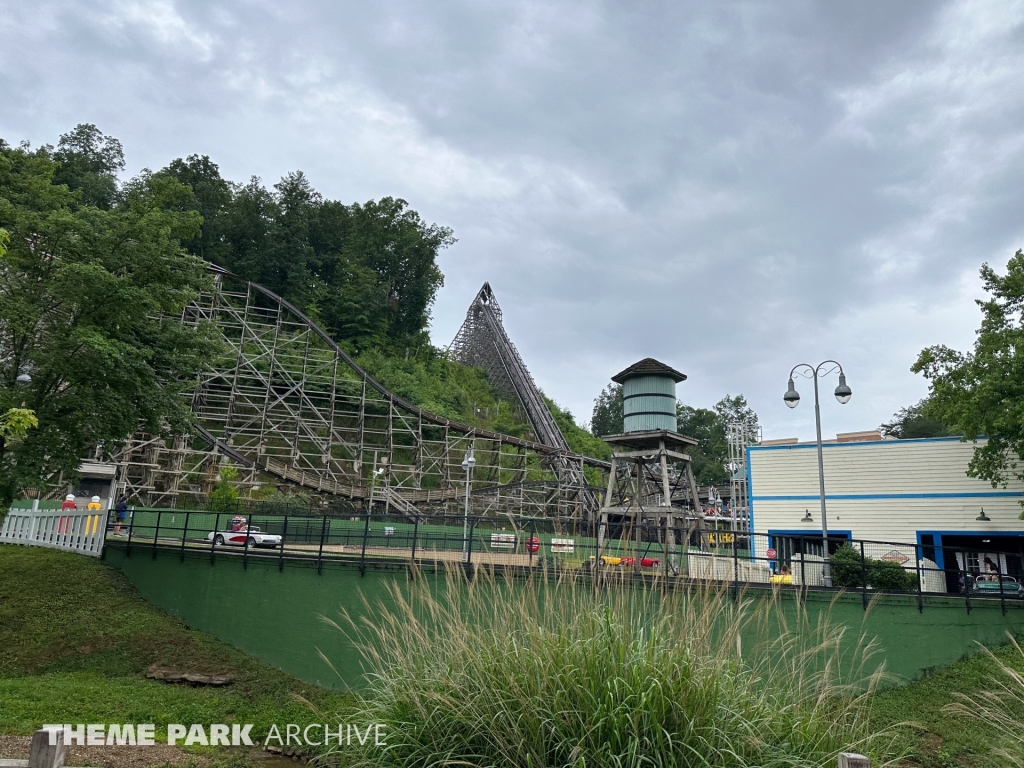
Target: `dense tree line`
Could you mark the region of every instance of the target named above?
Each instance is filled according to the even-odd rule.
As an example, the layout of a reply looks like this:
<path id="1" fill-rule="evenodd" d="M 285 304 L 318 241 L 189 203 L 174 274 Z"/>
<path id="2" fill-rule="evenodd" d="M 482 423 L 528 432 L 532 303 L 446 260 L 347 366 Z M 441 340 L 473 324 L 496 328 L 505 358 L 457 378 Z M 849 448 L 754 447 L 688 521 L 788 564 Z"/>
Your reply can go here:
<path id="1" fill-rule="evenodd" d="M 454 364 L 429 342 L 429 312 L 444 278 L 436 262 L 440 250 L 455 242 L 450 229 L 425 222 L 404 200 L 392 198 L 349 204 L 323 198 L 301 171 L 291 172 L 269 188 L 255 177 L 243 184 L 223 178 L 216 163 L 204 155 L 191 155 L 122 183 L 125 160 L 121 142 L 84 123 L 61 137 L 56 146 L 12 147 L 0 139 L 0 238 L 9 233 L 9 251 L 0 261 L 0 497 L 59 470 L 73 473 L 81 456 L 97 445 L 113 448 L 142 424 L 150 431 L 185 429 L 189 418 L 181 399 L 203 363 L 220 348 L 213 328 L 195 332 L 154 318 L 175 314 L 211 282 L 203 266 L 207 261 L 261 284 L 295 304 L 352 353 L 360 364 L 400 395 L 444 416 L 513 435 L 529 436 L 530 427 L 512 403 L 501 402 L 481 372 Z M 702 441 L 693 458 L 700 483 L 726 481 L 724 420 L 747 408 L 743 397 L 723 400 L 712 410 L 679 406 L 680 430 Z M 621 392 L 609 388 L 594 413 L 593 434 L 576 425 L 569 411 L 549 405 L 572 450 L 605 459 L 609 446 L 592 436 L 621 430 Z M 15 379 L 30 372 L 31 385 L 19 388 Z"/>
<path id="2" fill-rule="evenodd" d="M 455 241 L 449 228 L 426 224 L 402 199 L 389 198 L 350 205 L 322 198 L 301 171 L 289 173 L 269 190 L 255 177 L 243 186 L 221 178 L 218 166 L 206 156 L 195 155 L 175 160 L 159 172 L 188 186 L 193 194 L 183 207 L 201 214 L 202 229 L 184 245 L 190 253 L 259 283 L 297 305 L 353 353 L 384 346 L 402 351 L 429 343 L 427 332 L 430 308 L 444 279 L 436 261 L 438 252 Z"/>

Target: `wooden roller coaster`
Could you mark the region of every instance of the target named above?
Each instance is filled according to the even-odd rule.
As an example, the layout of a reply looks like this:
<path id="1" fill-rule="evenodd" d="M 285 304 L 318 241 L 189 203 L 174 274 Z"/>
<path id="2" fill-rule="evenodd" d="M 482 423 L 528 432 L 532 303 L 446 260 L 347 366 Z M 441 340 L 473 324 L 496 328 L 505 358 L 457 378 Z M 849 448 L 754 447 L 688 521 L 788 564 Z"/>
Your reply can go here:
<path id="1" fill-rule="evenodd" d="M 471 487 L 474 513 L 581 519 L 592 516 L 600 505 L 588 482 L 585 467 L 607 470 L 607 463 L 572 453 L 527 369 L 501 325 L 501 312 L 487 284 L 476 297 L 450 350 L 455 360 L 484 368 L 494 386 L 530 419 L 536 439 L 528 440 L 485 430 L 432 414 L 394 394 L 360 367 L 332 338 L 295 306 L 267 289 L 212 266 L 214 288 L 191 303 L 177 320 L 187 325 L 212 324 L 220 331 L 227 354 L 211 362 L 201 374 L 189 404 L 195 420 L 192 434 L 171 436 L 134 435 L 112 458 L 118 469 L 116 489 L 152 506 L 171 506 L 197 503 L 208 495 L 225 461 L 238 467 L 238 483 L 243 492 L 271 484 L 302 491 L 322 499 L 376 500 L 401 513 L 462 505 L 467 489 L 461 464 L 467 448 L 472 447 L 476 458 Z"/>

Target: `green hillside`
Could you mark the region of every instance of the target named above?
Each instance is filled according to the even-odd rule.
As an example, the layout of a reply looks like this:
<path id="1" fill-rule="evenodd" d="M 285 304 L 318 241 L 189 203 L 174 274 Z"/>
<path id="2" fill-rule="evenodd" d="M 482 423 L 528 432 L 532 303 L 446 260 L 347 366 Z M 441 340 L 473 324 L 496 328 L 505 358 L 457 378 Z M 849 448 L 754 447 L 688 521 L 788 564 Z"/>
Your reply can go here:
<path id="1" fill-rule="evenodd" d="M 354 701 L 350 696 L 309 685 L 240 652 L 222 641 L 191 629 L 144 600 L 128 580 L 96 559 L 51 550 L 0 545 L 0 703 L 0 734 L 28 735 L 45 723 L 133 722 L 138 723 L 253 723 L 261 733 L 272 723 L 307 723 L 327 715 L 342 719 Z M 230 674 L 235 681 L 224 687 L 174 685 L 147 678 L 146 673 L 152 664 L 188 671 Z"/>

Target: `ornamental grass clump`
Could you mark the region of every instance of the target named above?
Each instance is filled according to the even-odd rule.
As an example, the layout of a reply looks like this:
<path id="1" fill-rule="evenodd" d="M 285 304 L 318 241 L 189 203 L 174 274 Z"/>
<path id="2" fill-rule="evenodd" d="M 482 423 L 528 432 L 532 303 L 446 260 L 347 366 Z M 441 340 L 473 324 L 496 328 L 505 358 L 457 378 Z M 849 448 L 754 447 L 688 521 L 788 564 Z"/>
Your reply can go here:
<path id="1" fill-rule="evenodd" d="M 992 732 L 996 744 L 992 750 L 992 756 L 999 765 L 1014 766 L 1018 768 L 1024 768 L 1024 735 L 1021 728 L 1021 716 L 1024 711 L 1024 675 L 1021 671 L 1024 667 L 1024 651 L 1016 639 L 1009 636 L 1015 652 L 1014 666 L 996 657 L 989 649 L 984 651 L 995 663 L 998 673 L 991 677 L 991 689 L 972 695 L 954 693 L 957 701 L 943 708 L 950 714 L 980 721 Z"/>
<path id="2" fill-rule="evenodd" d="M 869 675 L 864 648 L 845 654 L 841 650 L 842 631 L 824 619 L 811 623 L 794 600 L 784 609 L 778 598 L 732 599 L 730 592 L 696 587 L 665 592 L 618 580 L 595 590 L 590 582 L 479 578 L 473 582 L 452 575 L 438 583 L 425 579 L 391 588 L 391 606 L 368 606 L 365 618 L 340 622 L 360 647 L 369 668 L 369 683 L 354 721 L 384 724 L 387 743 L 325 752 L 321 760 L 364 766 L 514 766 L 528 768 L 603 766 L 730 767 L 835 766 L 839 751 L 861 751 L 883 762 L 892 739 L 870 733 L 865 703 L 882 675 L 877 666 Z"/>

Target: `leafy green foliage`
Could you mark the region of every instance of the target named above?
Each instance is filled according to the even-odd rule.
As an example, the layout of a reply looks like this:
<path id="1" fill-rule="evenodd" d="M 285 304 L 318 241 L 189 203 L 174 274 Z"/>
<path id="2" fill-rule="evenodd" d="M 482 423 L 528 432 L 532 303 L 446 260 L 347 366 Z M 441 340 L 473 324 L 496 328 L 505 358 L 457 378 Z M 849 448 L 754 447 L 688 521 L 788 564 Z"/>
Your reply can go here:
<path id="1" fill-rule="evenodd" d="M 3 440 L 5 445 L 9 445 L 25 437 L 30 429 L 38 427 L 38 420 L 33 410 L 22 408 L 9 408 L 6 412 L 0 415 L 0 440 Z M 4 229 L 0 229 L 0 259 L 6 252 L 6 247 L 9 242 L 9 235 Z"/>
<path id="2" fill-rule="evenodd" d="M 596 436 L 622 433 L 624 418 L 622 385 L 613 383 L 606 386 L 595 400 L 590 426 L 591 432 Z"/>
<path id="3" fill-rule="evenodd" d="M 677 432 L 698 439 L 698 445 L 690 450 L 694 475 L 697 483 L 703 485 L 720 485 L 729 482 L 726 423 L 739 423 L 747 426 L 753 443 L 758 433 L 758 418 L 742 395 L 734 396 L 726 395 L 712 409 L 696 408 L 677 402 Z M 591 422 L 591 429 L 594 435 L 620 434 L 623 427 L 623 397 L 621 385 L 611 384 L 604 389 L 595 401 Z"/>
<path id="4" fill-rule="evenodd" d="M 257 177 L 240 186 L 221 178 L 218 167 L 208 157 L 193 155 L 175 160 L 159 173 L 187 185 L 193 192 L 182 208 L 202 213 L 202 230 L 186 243 L 192 253 L 263 285 L 298 306 L 352 352 L 360 353 L 372 348 L 385 348 L 397 353 L 426 344 L 429 310 L 444 279 L 436 263 L 437 252 L 455 242 L 450 229 L 425 223 L 403 200 L 389 197 L 353 205 L 323 199 L 300 170 L 286 175 L 269 191 Z"/>
<path id="5" fill-rule="evenodd" d="M 838 587 L 853 588 L 862 588 L 866 585 L 875 589 L 891 591 L 913 591 L 917 589 L 918 579 L 917 575 L 909 572 L 898 563 L 866 557 L 862 565 L 860 552 L 849 545 L 842 545 L 829 557 L 833 584 Z"/>
<path id="6" fill-rule="evenodd" d="M 223 264 L 230 258 L 231 244 L 227 239 L 226 218 L 221 215 L 232 202 L 236 192 L 231 183 L 221 178 L 218 166 L 211 161 L 209 157 L 192 155 L 187 160 L 175 159 L 161 172 L 171 176 L 191 189 L 191 198 L 180 206 L 182 210 L 198 211 L 202 218 L 202 226 L 196 236 L 183 243 L 189 252 L 209 262 Z"/>
<path id="7" fill-rule="evenodd" d="M 743 395 L 732 396 L 726 395 L 713 407 L 723 424 L 732 424 L 745 425 L 751 437 L 751 442 L 756 442 L 759 431 L 759 423 L 758 416 L 749 405 Z"/>
<path id="8" fill-rule="evenodd" d="M 523 438 L 532 435 L 532 429 L 526 420 L 509 401 L 499 399 L 497 392 L 490 386 L 482 370 L 465 366 L 447 359 L 434 348 L 428 345 L 419 348 L 408 360 L 398 356 L 390 356 L 380 349 L 370 349 L 356 358 L 356 362 L 375 378 L 397 395 L 435 414 L 485 429 Z"/>
<path id="9" fill-rule="evenodd" d="M 913 439 L 948 436 L 953 434 L 950 428 L 943 420 L 932 413 L 934 409 L 929 398 L 924 398 L 915 405 L 903 408 L 894 414 L 892 421 L 882 424 L 879 429 L 883 435 L 903 439 Z"/>
<path id="10" fill-rule="evenodd" d="M 189 196 L 188 189 L 168 177 L 142 176 L 125 185 L 109 210 L 83 203 L 85 198 L 54 182 L 59 165 L 45 148 L 35 152 L 0 145 L 0 223 L 10 234 L 10 247 L 0 260 L 0 360 L 0 413 L 23 404 L 35 412 L 40 425 L 12 447 L 0 436 L 0 498 L 10 498 L 19 486 L 34 484 L 57 469 L 73 473 L 87 450 L 101 443 L 110 448 L 138 429 L 140 422 L 155 433 L 166 425 L 182 428 L 186 421 L 181 394 L 190 388 L 203 359 L 218 349 L 211 333 L 160 320 L 162 316 L 175 317 L 208 281 L 202 262 L 181 252 L 180 239 L 194 237 L 201 223 L 197 214 L 174 212 L 173 205 Z M 17 387 L 15 380 L 24 371 L 33 379 L 27 388 Z M 86 131 L 102 153 L 105 143 Z"/>
<path id="11" fill-rule="evenodd" d="M 1024 308 L 1024 252 L 1018 250 L 1008 263 L 1007 274 L 1000 275 L 986 263 L 981 267 L 981 274 L 989 299 L 977 301 L 983 315 L 973 352 L 962 353 L 941 345 L 923 350 L 911 370 L 922 374 L 930 381 L 929 412 L 967 440 L 987 435 L 988 441 L 975 449 L 967 474 L 991 481 L 993 486 L 1006 483 L 1010 477 L 1024 479 L 1024 330 L 1020 316 Z"/>
<path id="12" fill-rule="evenodd" d="M 554 419 L 571 450 L 579 454 L 608 461 L 611 457 L 611 447 L 602 440 L 583 427 L 577 425 L 571 412 L 561 407 L 552 400 L 545 398 L 546 403 Z M 592 485 L 598 481 L 598 473 L 594 472 L 592 477 L 587 473 Z"/>
<path id="13" fill-rule="evenodd" d="M 0 436 L 8 446 L 22 439 L 28 434 L 29 430 L 38 427 L 38 419 L 33 410 L 21 408 L 10 408 L 4 414 L 0 415 Z"/>
<path id="14" fill-rule="evenodd" d="M 215 512 L 235 511 L 240 493 L 233 483 L 237 479 L 238 473 L 236 468 L 230 465 L 222 465 L 218 474 L 218 479 L 210 493 L 210 509 Z"/>
<path id="15" fill-rule="evenodd" d="M 698 440 L 698 445 L 689 450 L 694 475 L 697 483 L 703 485 L 720 485 L 730 481 L 726 466 L 728 458 L 728 448 L 725 427 L 718 413 L 713 410 L 691 407 L 677 402 L 677 416 L 678 432 Z"/>
<path id="16" fill-rule="evenodd" d="M 746 426 L 750 442 L 756 442 L 759 433 L 758 418 L 742 395 L 734 396 L 726 395 L 711 410 L 691 407 L 677 402 L 677 417 L 678 431 L 699 441 L 697 446 L 689 451 L 697 484 L 720 485 L 729 482 L 727 424 L 740 424 Z"/>
<path id="17" fill-rule="evenodd" d="M 124 169 L 125 163 L 122 144 L 115 138 L 106 136 L 93 124 L 80 124 L 72 131 L 61 136 L 56 151 L 52 152 L 52 158 L 59 164 L 54 173 L 53 184 L 66 185 L 75 195 L 76 202 L 83 206 L 91 206 L 106 210 L 115 207 L 119 194 L 118 173 Z"/>

